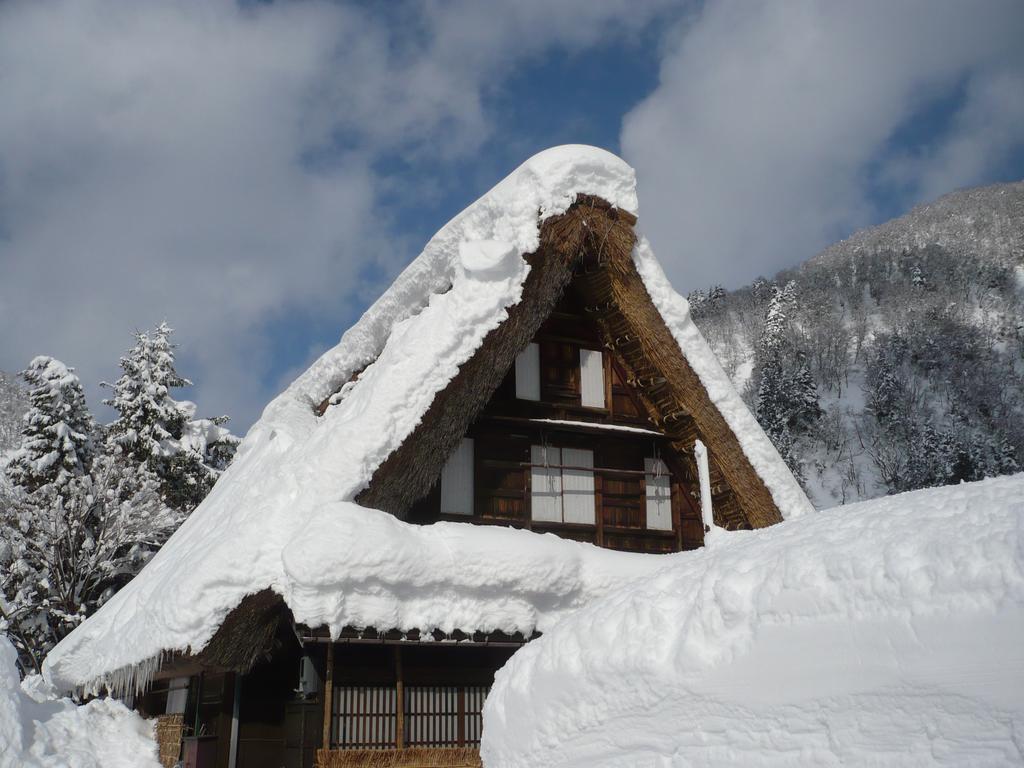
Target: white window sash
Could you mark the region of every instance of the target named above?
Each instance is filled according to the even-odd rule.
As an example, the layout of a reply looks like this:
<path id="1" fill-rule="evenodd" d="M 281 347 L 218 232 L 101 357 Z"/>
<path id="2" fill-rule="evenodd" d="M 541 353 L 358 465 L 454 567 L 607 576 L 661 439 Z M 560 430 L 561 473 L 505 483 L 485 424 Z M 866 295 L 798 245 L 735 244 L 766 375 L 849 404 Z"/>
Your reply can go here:
<path id="1" fill-rule="evenodd" d="M 562 473 L 560 467 L 562 463 L 562 453 L 560 449 L 548 446 L 532 445 L 531 450 L 531 487 L 531 516 L 533 520 L 548 522 L 562 522 L 563 514 Z"/>
<path id="2" fill-rule="evenodd" d="M 445 463 L 441 475 L 441 514 L 473 515 L 474 489 L 474 444 L 472 438 L 464 438 Z"/>
<path id="3" fill-rule="evenodd" d="M 515 365 L 515 383 L 517 399 L 536 401 L 540 401 L 540 365 L 539 344 L 531 342 L 516 358 Z"/>
<path id="4" fill-rule="evenodd" d="M 671 503 L 671 478 L 666 465 L 661 459 L 645 458 L 646 511 L 647 528 L 653 530 L 673 530 L 673 525 Z"/>
<path id="5" fill-rule="evenodd" d="M 167 714 L 182 714 L 185 712 L 188 696 L 190 679 L 187 677 L 176 677 L 171 680 L 169 684 L 165 712 Z"/>
<path id="6" fill-rule="evenodd" d="M 581 402 L 584 407 L 601 408 L 606 408 L 603 352 L 586 349 L 580 349 L 581 387 Z"/>
<path id="7" fill-rule="evenodd" d="M 590 467 L 590 472 L 583 469 L 562 469 L 564 523 L 595 525 L 596 513 L 594 466 L 594 455 L 592 450 L 585 449 L 563 448 L 561 453 L 565 467 Z"/>

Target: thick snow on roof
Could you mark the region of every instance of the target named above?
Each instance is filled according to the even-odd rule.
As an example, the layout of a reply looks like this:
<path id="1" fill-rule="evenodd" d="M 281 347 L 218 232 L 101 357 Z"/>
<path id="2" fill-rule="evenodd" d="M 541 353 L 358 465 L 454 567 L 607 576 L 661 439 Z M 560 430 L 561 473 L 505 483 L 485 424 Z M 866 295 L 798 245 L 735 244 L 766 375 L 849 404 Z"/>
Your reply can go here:
<path id="1" fill-rule="evenodd" d="M 0 768 L 159 768 L 152 721 L 147 722 L 118 701 L 98 699 L 79 707 L 69 699 L 59 699 L 43 684 L 38 675 L 30 676 L 21 684 L 15 664 L 16 651 L 6 637 L 0 634 Z"/>
<path id="2" fill-rule="evenodd" d="M 623 555 L 535 534 L 454 524 L 417 528 L 351 502 L 384 460 L 411 434 L 434 398 L 519 300 L 529 266 L 521 256 L 537 249 L 542 219 L 564 212 L 579 194 L 595 195 L 636 215 L 635 172 L 620 159 L 600 149 L 576 145 L 554 148 L 532 158 L 441 229 L 385 293 L 340 340 L 267 408 L 244 440 L 235 459 L 211 493 L 138 576 L 48 655 L 44 672 L 62 686 L 90 686 L 110 680 L 123 682 L 130 666 L 157 659 L 161 651 L 203 648 L 229 611 L 246 595 L 270 587 L 285 598 L 297 621 L 339 632 L 345 625 L 429 629 L 496 629 L 530 632 L 610 588 L 614 580 L 651 571 L 659 558 Z M 643 242 L 635 257 L 654 299 L 682 343 L 699 343 L 689 358 L 731 423 L 742 428 L 738 438 L 786 517 L 798 515 L 810 506 L 729 383 L 688 317 L 686 302 L 672 291 Z M 319 418 L 314 407 L 331 395 L 334 404 Z"/>
<path id="3" fill-rule="evenodd" d="M 545 636 L 521 649 L 500 672 L 484 708 L 484 764 L 498 768 L 545 766 L 976 765 L 1020 765 L 1024 757 L 1024 474 L 1012 477 L 916 492 L 839 508 L 753 532 L 720 533 L 709 546 L 686 557 L 667 559 L 665 567 L 641 585 L 628 585 L 574 613 Z"/>

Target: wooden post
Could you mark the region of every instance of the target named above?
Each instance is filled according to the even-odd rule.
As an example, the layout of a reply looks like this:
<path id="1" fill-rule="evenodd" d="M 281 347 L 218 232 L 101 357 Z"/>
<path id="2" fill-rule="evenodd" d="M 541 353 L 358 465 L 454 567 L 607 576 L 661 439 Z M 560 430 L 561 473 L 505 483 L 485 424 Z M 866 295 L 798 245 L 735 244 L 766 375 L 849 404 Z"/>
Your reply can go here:
<path id="1" fill-rule="evenodd" d="M 397 644 L 393 646 L 394 650 L 395 669 L 396 677 L 396 748 L 403 749 L 405 745 L 404 692 L 404 681 L 402 659 L 401 646 Z"/>
<path id="2" fill-rule="evenodd" d="M 328 642 L 326 648 L 325 679 L 323 690 L 323 710 L 322 747 L 325 751 L 330 749 L 333 717 L 333 689 L 334 667 L 334 642 Z"/>
<path id="3" fill-rule="evenodd" d="M 702 521 L 706 532 L 711 533 L 714 529 L 713 511 L 712 504 L 709 466 L 707 449 L 702 441 L 697 439 L 694 444 L 694 452 L 698 468 L 701 504 Z"/>
<path id="4" fill-rule="evenodd" d="M 232 673 L 227 677 L 233 681 L 232 714 L 230 733 L 228 764 L 228 768 L 237 768 L 237 758 L 238 746 L 240 703 L 242 680 L 242 675 L 237 673 Z"/>

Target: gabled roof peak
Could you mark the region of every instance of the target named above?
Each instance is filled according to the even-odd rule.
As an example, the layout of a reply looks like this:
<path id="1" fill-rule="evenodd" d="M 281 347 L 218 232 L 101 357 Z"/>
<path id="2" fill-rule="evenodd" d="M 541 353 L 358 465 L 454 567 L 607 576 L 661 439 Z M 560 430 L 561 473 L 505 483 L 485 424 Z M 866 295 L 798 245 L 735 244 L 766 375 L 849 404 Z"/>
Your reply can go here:
<path id="1" fill-rule="evenodd" d="M 637 208 L 634 172 L 624 161 L 599 148 L 571 144 L 538 153 L 443 227 L 351 329 L 269 406 L 245 438 L 234 461 L 207 498 L 134 580 L 56 647 L 46 661 L 46 671 L 61 685 L 84 685 L 108 680 L 166 652 L 197 652 L 208 644 L 229 612 L 247 596 L 269 588 L 285 600 L 295 620 L 309 625 L 417 627 L 426 632 L 451 619 L 453 590 L 466 598 L 460 626 L 530 631 L 607 586 L 603 580 L 572 576 L 580 561 L 599 563 L 593 573 L 607 571 L 613 562 L 643 573 L 652 567 L 644 555 L 625 556 L 566 541 L 551 542 L 524 532 L 471 530 L 471 526 L 415 528 L 354 502 L 380 468 L 421 426 L 432 404 L 481 350 L 488 335 L 512 322 L 509 315 L 533 316 L 518 305 L 550 306 L 572 276 L 571 260 L 585 252 L 602 260 L 594 239 L 615 238 L 620 252 L 613 266 L 627 276 L 647 315 L 659 322 L 658 345 L 678 346 L 695 382 L 704 388 L 718 431 L 727 430 L 775 518 L 796 516 L 810 509 L 809 502 L 734 389 L 689 316 L 687 303 L 670 286 L 643 237 L 634 232 Z M 485 589 L 496 576 L 486 563 L 512 541 L 557 552 L 548 569 L 525 570 L 496 592 Z M 469 576 L 457 567 L 432 577 L 417 566 L 422 541 L 444 540 L 440 551 L 476 556 L 481 566 Z M 389 599 L 378 599 L 383 578 L 396 582 Z M 480 597 L 499 593 L 520 596 L 502 604 Z M 558 264 L 551 280 L 544 280 L 544 264 Z M 528 277 L 544 291 L 526 291 Z M 335 404 L 322 410 L 318 407 L 336 393 Z M 505 343 L 512 344 L 524 334 L 509 333 Z M 508 555 L 511 560 L 528 555 L 525 549 Z"/>

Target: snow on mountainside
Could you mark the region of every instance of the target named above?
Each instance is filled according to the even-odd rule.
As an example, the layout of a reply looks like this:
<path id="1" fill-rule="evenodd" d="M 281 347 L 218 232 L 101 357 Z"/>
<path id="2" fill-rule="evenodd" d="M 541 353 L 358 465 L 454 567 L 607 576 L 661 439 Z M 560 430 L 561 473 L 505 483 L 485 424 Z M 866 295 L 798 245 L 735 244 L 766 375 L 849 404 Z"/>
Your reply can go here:
<path id="1" fill-rule="evenodd" d="M 826 263 L 859 254 L 883 251 L 900 251 L 935 245 L 946 247 L 971 247 L 980 255 L 997 262 L 1012 265 L 1024 264 L 1024 187 L 1023 181 L 960 190 L 943 196 L 933 202 L 916 206 L 906 215 L 880 225 L 863 230 L 829 247 L 810 260 L 810 264 Z"/>
<path id="2" fill-rule="evenodd" d="M 835 509 L 752 532 L 719 533 L 705 549 L 667 558 L 661 571 L 593 601 L 517 653 L 499 673 L 484 710 L 483 758 L 489 768 L 630 766 L 965 765 L 1003 766 L 1024 764 L 1024 520 L 1024 474 L 969 484 L 914 492 Z"/>
<path id="3" fill-rule="evenodd" d="M 818 507 L 1012 472 L 1024 467 L 1024 245 L 1024 182 L 959 191 L 837 243 L 802 265 L 737 291 L 696 291 L 690 295 L 693 318 L 766 430 L 791 442 L 791 466 L 802 474 L 805 488 Z M 766 314 L 775 306 L 775 340 L 782 345 L 782 385 L 772 388 L 764 385 Z M 781 415 L 789 423 L 773 430 L 767 422 Z"/>

